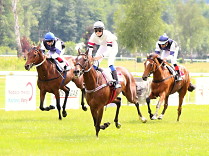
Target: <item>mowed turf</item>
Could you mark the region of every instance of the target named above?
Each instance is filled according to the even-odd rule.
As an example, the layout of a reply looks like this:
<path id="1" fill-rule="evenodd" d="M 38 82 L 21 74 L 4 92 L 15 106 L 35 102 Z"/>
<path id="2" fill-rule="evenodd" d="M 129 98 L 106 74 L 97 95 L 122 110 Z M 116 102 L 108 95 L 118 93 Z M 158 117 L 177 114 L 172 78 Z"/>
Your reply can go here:
<path id="1" fill-rule="evenodd" d="M 180 122 L 176 122 L 177 114 L 177 106 L 169 106 L 163 120 L 159 120 L 153 121 L 148 118 L 147 107 L 142 105 L 140 108 L 144 116 L 148 119 L 148 123 L 141 123 L 140 119 L 139 121 L 135 106 L 122 106 L 120 111 L 119 120 L 122 125 L 121 129 L 117 129 L 114 124 L 113 120 L 115 113 L 115 107 L 108 107 L 104 114 L 102 123 L 108 121 L 112 123 L 105 131 L 101 130 L 99 134 L 99 138 L 96 138 L 92 119 L 89 108 L 87 112 L 80 110 L 68 110 L 68 116 L 61 121 L 58 120 L 58 115 L 56 109 L 49 112 L 41 112 L 40 110 L 32 111 L 0 111 L 0 155 L 23 156 L 49 156 L 72 155 L 102 156 L 106 155 L 125 156 L 133 156 L 137 155 L 146 156 L 153 155 L 168 156 L 204 156 L 209 155 L 209 105 L 184 105 L 180 119 Z M 153 104 L 152 107 L 154 113 L 155 107 Z"/>

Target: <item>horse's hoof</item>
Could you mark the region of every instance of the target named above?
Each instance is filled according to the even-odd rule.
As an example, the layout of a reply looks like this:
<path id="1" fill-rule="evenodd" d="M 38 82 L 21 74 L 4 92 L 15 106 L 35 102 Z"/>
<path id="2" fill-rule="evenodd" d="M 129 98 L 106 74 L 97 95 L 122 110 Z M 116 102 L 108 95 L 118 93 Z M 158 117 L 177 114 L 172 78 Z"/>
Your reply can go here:
<path id="1" fill-rule="evenodd" d="M 151 119 L 152 120 L 156 120 L 158 118 L 154 115 Z"/>
<path id="2" fill-rule="evenodd" d="M 82 107 L 83 111 L 87 111 L 87 107 L 83 106 L 85 107 Z"/>
<path id="3" fill-rule="evenodd" d="M 63 117 L 66 117 L 67 116 L 67 112 L 65 111 L 63 111 L 62 114 Z"/>
<path id="4" fill-rule="evenodd" d="M 50 110 L 49 107 L 47 107 L 43 110 L 48 111 Z"/>
<path id="5" fill-rule="evenodd" d="M 147 121 L 148 120 L 144 117 L 141 118 L 142 123 L 146 123 Z"/>
<path id="6" fill-rule="evenodd" d="M 48 110 L 55 109 L 55 106 L 51 105 L 48 107 L 50 109 Z"/>
<path id="7" fill-rule="evenodd" d="M 158 120 L 162 120 L 163 116 L 162 113 L 159 117 L 158 115 Z"/>
<path id="8" fill-rule="evenodd" d="M 115 123 L 116 128 L 120 129 L 121 128 L 121 124 L 119 123 Z"/>
<path id="9" fill-rule="evenodd" d="M 103 126 L 107 127 L 111 124 L 108 122 L 103 124 L 105 125 Z"/>
<path id="10" fill-rule="evenodd" d="M 153 114 L 150 114 L 150 118 L 152 121 Z"/>
<path id="11" fill-rule="evenodd" d="M 45 111 L 45 109 L 44 108 L 40 108 L 41 111 Z"/>

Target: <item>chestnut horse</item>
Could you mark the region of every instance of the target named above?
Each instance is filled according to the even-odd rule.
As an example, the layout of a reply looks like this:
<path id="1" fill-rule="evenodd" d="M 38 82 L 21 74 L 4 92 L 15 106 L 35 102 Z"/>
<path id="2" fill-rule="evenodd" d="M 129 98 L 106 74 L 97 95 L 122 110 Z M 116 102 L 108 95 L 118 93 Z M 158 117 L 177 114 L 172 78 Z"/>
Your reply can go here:
<path id="1" fill-rule="evenodd" d="M 103 125 L 100 125 L 102 119 L 104 106 L 105 106 L 110 103 L 115 103 L 117 106 L 116 113 L 114 121 L 117 128 L 118 128 L 122 127 L 118 121 L 119 110 L 121 105 L 121 98 L 117 96 L 122 92 L 129 102 L 134 103 L 137 109 L 138 114 L 142 121 L 142 122 L 146 122 L 147 120 L 142 115 L 140 111 L 139 106 L 137 99 L 136 89 L 136 85 L 134 77 L 128 72 L 128 70 L 122 67 L 116 67 L 117 73 L 120 73 L 123 80 L 120 83 L 122 87 L 117 89 L 113 88 L 115 87 L 110 86 L 102 72 L 96 71 L 93 67 L 93 61 L 92 57 L 88 54 L 88 49 L 85 53 L 81 53 L 78 49 L 79 54 L 77 58 L 75 60 L 75 71 L 74 69 L 75 76 L 79 77 L 79 76 L 83 75 L 85 85 L 86 93 L 86 100 L 90 108 L 93 119 L 96 132 L 96 134 L 97 138 L 100 130 L 100 129 L 104 130 L 108 127 L 110 123 L 108 122 Z"/>
<path id="2" fill-rule="evenodd" d="M 54 94 L 56 99 L 56 105 L 58 112 L 60 121 L 63 117 L 61 116 L 66 117 L 67 113 L 65 109 L 66 108 L 66 104 L 70 89 L 65 85 L 67 84 L 72 80 L 76 85 L 76 86 L 82 90 L 82 98 L 81 103 L 83 111 L 84 110 L 88 109 L 84 106 L 84 101 L 83 99 L 85 90 L 83 86 L 83 77 L 82 77 L 78 79 L 74 79 L 73 69 L 72 69 L 68 71 L 61 73 L 56 69 L 56 65 L 53 62 L 53 60 L 44 55 L 40 49 L 40 46 L 36 47 L 34 47 L 27 53 L 26 58 L 25 68 L 26 70 L 30 70 L 35 65 L 38 73 L 38 77 L 37 84 L 40 90 L 40 109 L 43 111 L 48 111 L 51 109 L 55 109 L 50 105 L 49 107 L 45 107 L 43 106 L 46 93 L 48 92 Z M 60 96 L 59 89 L 63 90 L 65 93 L 65 97 L 63 107 L 62 116 L 61 115 Z M 68 60 L 68 62 L 72 68 L 74 68 L 73 58 L 72 58 Z"/>
<path id="3" fill-rule="evenodd" d="M 157 54 L 154 53 L 147 56 L 147 59 L 144 64 L 145 70 L 142 77 L 144 81 L 145 80 L 151 75 L 149 74 L 153 74 L 153 80 L 151 84 L 151 92 L 149 96 L 146 100 L 148 107 L 148 111 L 150 115 L 150 119 L 162 119 L 165 112 L 168 106 L 168 101 L 169 95 L 174 93 L 177 92 L 179 93 L 179 97 L 178 114 L 177 121 L 179 121 L 182 109 L 182 105 L 184 97 L 187 92 L 188 89 L 188 91 L 192 91 L 196 88 L 190 83 L 190 79 L 189 72 L 183 66 L 179 66 L 180 68 L 180 72 L 181 72 L 183 76 L 182 75 L 183 80 L 179 81 L 175 81 L 175 76 L 170 72 L 166 66 L 170 66 L 167 62 L 163 61 Z M 150 104 L 150 99 L 155 99 L 159 96 L 160 98 L 156 106 L 156 111 L 154 115 L 151 113 Z M 163 102 L 164 102 L 164 108 L 161 114 L 161 115 L 158 116 L 158 112 L 160 108 L 160 107 Z"/>

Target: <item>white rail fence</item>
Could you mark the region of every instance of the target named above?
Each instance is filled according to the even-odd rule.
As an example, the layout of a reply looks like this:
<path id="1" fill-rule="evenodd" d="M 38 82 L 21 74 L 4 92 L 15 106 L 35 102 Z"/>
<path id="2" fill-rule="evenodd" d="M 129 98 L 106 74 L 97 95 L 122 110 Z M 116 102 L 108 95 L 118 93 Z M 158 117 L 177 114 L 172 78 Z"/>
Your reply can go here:
<path id="1" fill-rule="evenodd" d="M 4 85 L 1 85 L 0 90 L 0 97 L 1 101 L 0 106 L 1 109 L 10 110 L 33 110 L 37 108 L 39 104 L 39 91 L 36 84 L 37 78 L 37 72 L 19 71 L 0 71 L 0 82 Z M 192 81 L 196 86 L 196 90 L 191 93 L 187 92 L 184 100 L 184 104 L 201 104 L 199 105 L 209 104 L 208 98 L 209 94 L 209 73 L 191 73 Z M 71 89 L 70 95 L 68 99 L 68 109 L 78 109 L 80 106 L 80 95 L 81 97 L 80 91 L 72 81 L 69 85 Z M 140 104 L 145 104 L 145 100 L 146 92 L 147 88 L 141 86 L 145 86 L 145 82 L 141 81 L 141 77 L 142 73 L 132 72 L 133 75 L 138 77 L 137 84 L 143 89 L 142 92 L 143 93 L 141 97 L 139 97 Z M 169 105 L 178 105 L 178 93 L 169 96 Z M 50 95 L 47 103 L 47 97 L 45 103 L 55 104 L 54 96 Z M 123 104 L 128 104 L 127 100 L 122 100 Z M 63 95 L 61 92 L 61 100 L 63 100 Z M 156 100 L 151 103 L 156 105 Z"/>

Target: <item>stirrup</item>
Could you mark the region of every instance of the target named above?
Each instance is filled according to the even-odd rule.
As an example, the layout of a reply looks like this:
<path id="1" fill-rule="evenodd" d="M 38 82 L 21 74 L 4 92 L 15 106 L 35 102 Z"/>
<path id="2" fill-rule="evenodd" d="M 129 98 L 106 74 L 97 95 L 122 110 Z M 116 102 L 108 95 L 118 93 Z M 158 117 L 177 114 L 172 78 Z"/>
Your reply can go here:
<path id="1" fill-rule="evenodd" d="M 116 90 L 117 88 L 121 88 L 121 84 L 117 83 L 115 85 Z"/>
<path id="2" fill-rule="evenodd" d="M 70 66 L 65 65 L 64 67 L 64 71 L 69 71 L 71 69 Z"/>
<path id="3" fill-rule="evenodd" d="M 175 78 L 176 81 L 180 81 L 183 80 L 181 76 L 178 74 L 177 74 Z"/>

